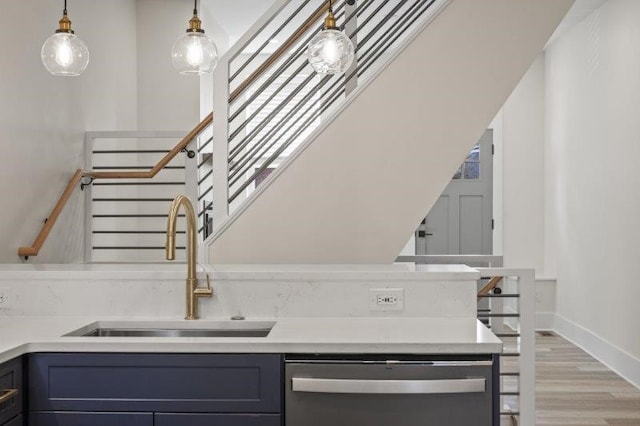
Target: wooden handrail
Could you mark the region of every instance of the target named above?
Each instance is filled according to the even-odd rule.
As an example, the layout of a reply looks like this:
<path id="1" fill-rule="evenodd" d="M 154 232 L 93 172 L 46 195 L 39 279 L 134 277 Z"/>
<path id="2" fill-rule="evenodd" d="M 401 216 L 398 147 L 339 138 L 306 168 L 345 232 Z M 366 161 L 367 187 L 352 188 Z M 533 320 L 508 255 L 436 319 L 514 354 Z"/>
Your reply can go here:
<path id="1" fill-rule="evenodd" d="M 73 175 L 63 193 L 56 204 L 53 210 L 45 222 L 40 232 L 30 247 L 20 247 L 18 250 L 18 255 L 26 257 L 37 255 L 40 249 L 46 240 L 60 213 L 63 209 L 71 195 L 74 189 L 80 182 L 83 176 L 83 171 L 79 168 Z"/>
<path id="2" fill-rule="evenodd" d="M 274 65 L 310 28 L 328 12 L 330 6 L 324 2 L 310 17 L 306 19 L 296 31 L 259 67 L 236 88 L 230 95 L 229 101 L 232 102 L 236 99 L 252 84 L 256 81 Z M 201 132 L 210 124 L 213 122 L 213 113 L 211 113 L 197 126 L 177 145 L 158 162 L 151 170 L 143 172 L 139 171 L 97 172 L 86 172 L 85 176 L 91 177 L 95 179 L 145 178 L 152 178 L 161 170 Z"/>
<path id="3" fill-rule="evenodd" d="M 95 179 L 147 179 L 152 178 L 172 160 L 204 130 L 213 122 L 213 112 L 207 116 L 192 130 L 172 149 L 150 170 L 145 172 L 130 171 L 112 172 L 102 172 L 77 170 L 69 181 L 64 191 L 58 200 L 52 212 L 45 222 L 36 238 L 31 246 L 27 247 L 20 247 L 18 250 L 18 255 L 25 258 L 38 255 L 39 251 L 46 240 L 60 213 L 63 209 L 71 195 L 74 189 L 81 181 L 83 177 L 89 177 Z"/>
<path id="4" fill-rule="evenodd" d="M 322 6 L 317 9 L 274 53 L 253 72 L 230 94 L 229 103 L 233 103 L 245 90 L 265 73 L 302 37 L 309 29 L 312 26 L 326 14 L 329 9 L 329 5 L 325 2 Z"/>
<path id="5" fill-rule="evenodd" d="M 90 171 L 84 172 L 84 176 L 90 177 L 96 179 L 147 179 L 152 178 L 159 172 L 185 148 L 192 141 L 213 122 L 213 113 L 210 113 L 153 167 L 148 171 L 141 172 L 137 171 L 102 172 Z"/>
<path id="6" fill-rule="evenodd" d="M 498 276 L 491 278 L 487 284 L 478 292 L 477 297 L 478 301 L 487 295 L 495 288 L 496 288 L 503 279 L 503 277 L 501 276 Z"/>
<path id="7" fill-rule="evenodd" d="M 153 167 L 147 171 L 109 171 L 105 172 L 77 170 L 73 175 L 63 193 L 58 200 L 51 214 L 47 219 L 31 247 L 19 247 L 18 255 L 26 258 L 38 255 L 39 251 L 46 240 L 60 213 L 66 204 L 72 193 L 75 186 L 79 184 L 83 177 L 88 177 L 94 179 L 149 179 L 155 176 L 193 140 L 213 122 L 213 113 L 210 113 Z M 329 5 L 325 3 L 316 10 L 277 50 L 233 91 L 230 95 L 229 101 L 233 102 L 252 84 L 271 68 L 310 28 L 328 12 Z"/>

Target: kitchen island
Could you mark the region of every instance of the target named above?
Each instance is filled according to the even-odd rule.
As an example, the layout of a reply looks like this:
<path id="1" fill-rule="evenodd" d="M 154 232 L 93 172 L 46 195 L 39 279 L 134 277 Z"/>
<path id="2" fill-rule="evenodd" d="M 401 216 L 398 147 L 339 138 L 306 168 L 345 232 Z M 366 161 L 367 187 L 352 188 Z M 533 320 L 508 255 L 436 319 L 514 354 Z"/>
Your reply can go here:
<path id="1" fill-rule="evenodd" d="M 476 282 L 479 272 L 464 266 L 434 266 L 418 273 L 398 264 L 390 267 L 340 267 L 328 270 L 318 266 L 286 267 L 276 271 L 265 266 L 204 268 L 199 274 L 211 274 L 215 297 L 201 304 L 202 320 L 186 321 L 179 318 L 184 301 L 184 285 L 179 270 L 120 270 L 94 266 L 74 271 L 61 268 L 5 271 L 0 286 L 11 286 L 12 308 L 0 313 L 0 364 L 19 370 L 14 364 L 19 361 L 29 380 L 20 386 L 30 411 L 9 421 L 36 426 L 89 424 L 222 425 L 311 425 L 330 420 L 295 419 L 302 413 L 326 413 L 326 405 L 338 407 L 351 395 L 378 392 L 363 398 L 373 403 L 359 413 L 369 413 L 386 406 L 385 412 L 407 413 L 416 410 L 408 425 L 423 419 L 439 419 L 455 404 L 462 403 L 475 410 L 455 413 L 464 424 L 472 416 L 488 426 L 497 418 L 497 375 L 502 342 L 476 318 Z M 270 328 L 264 336 L 208 337 L 113 337 L 81 336 L 97 329 L 217 330 L 258 325 Z M 335 371 L 335 363 L 351 366 L 346 380 Z M 384 424 L 382 412 L 367 424 Z M 313 377 L 317 367 L 324 378 Z M 328 400 L 327 396 L 343 394 L 340 398 Z"/>
<path id="2" fill-rule="evenodd" d="M 458 404 L 465 405 L 468 411 L 453 412 L 453 418 L 462 416 L 456 424 L 463 424 L 472 418 L 480 425 L 492 425 L 497 416 L 497 381 L 502 343 L 481 323 L 473 319 L 397 318 L 281 318 L 270 321 L 192 321 L 159 319 L 139 320 L 98 320 L 91 318 L 4 318 L 0 330 L 0 371 L 5 368 L 8 377 L 19 378 L 19 372 L 27 371 L 28 382 L 10 384 L 19 392 L 15 397 L 15 416 L 1 425 L 40 426 L 97 424 L 102 425 L 158 425 L 175 426 L 220 424 L 253 426 L 304 425 L 325 424 L 328 407 L 350 411 L 348 401 L 371 400 L 370 406 L 361 413 L 368 415 L 367 424 L 378 425 L 369 416 L 385 407 L 377 416 L 396 412 L 411 416 L 410 426 L 420 419 L 440 419 Z M 274 325 L 266 337 L 122 337 L 66 336 L 75 331 L 85 332 L 97 328 L 122 329 L 146 329 L 160 327 L 164 329 L 217 329 L 244 322 Z M 29 400 L 27 413 L 16 402 Z M 336 372 L 336 362 L 350 370 Z M 323 389 L 327 385 L 341 387 Z"/>

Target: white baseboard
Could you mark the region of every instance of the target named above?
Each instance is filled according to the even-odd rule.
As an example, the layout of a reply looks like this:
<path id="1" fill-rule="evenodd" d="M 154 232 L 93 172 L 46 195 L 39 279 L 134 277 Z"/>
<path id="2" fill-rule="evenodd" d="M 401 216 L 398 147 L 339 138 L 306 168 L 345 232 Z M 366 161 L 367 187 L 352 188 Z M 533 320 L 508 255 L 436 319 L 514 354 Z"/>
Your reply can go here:
<path id="1" fill-rule="evenodd" d="M 551 312 L 536 312 L 535 325 L 536 330 L 546 331 L 554 329 L 554 319 L 555 313 Z"/>
<path id="2" fill-rule="evenodd" d="M 558 314 L 551 314 L 553 317 L 553 326 L 552 330 L 582 349 L 622 377 L 634 386 L 640 389 L 640 359 L 636 358 L 581 326 Z"/>

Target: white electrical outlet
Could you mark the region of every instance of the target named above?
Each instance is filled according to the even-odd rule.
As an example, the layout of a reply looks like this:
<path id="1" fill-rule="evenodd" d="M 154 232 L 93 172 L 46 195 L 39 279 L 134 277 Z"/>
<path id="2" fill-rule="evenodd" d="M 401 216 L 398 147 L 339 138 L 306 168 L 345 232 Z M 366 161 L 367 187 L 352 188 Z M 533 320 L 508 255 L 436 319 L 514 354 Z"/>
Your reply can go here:
<path id="1" fill-rule="evenodd" d="M 369 289 L 369 307 L 371 311 L 400 311 L 404 310 L 404 288 L 380 288 L 378 289 Z"/>
<path id="2" fill-rule="evenodd" d="M 9 309 L 12 301 L 11 289 L 7 287 L 3 287 L 1 288 L 0 289 L 0 309 Z"/>

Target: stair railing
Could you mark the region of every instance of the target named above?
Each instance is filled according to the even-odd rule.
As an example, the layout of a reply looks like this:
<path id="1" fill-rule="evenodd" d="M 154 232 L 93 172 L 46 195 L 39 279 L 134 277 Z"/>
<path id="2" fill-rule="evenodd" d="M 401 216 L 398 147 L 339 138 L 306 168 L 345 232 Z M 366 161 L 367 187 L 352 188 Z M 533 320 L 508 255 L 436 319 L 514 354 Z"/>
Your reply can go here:
<path id="1" fill-rule="evenodd" d="M 71 178 L 51 213 L 45 220 L 41 229 L 31 246 L 26 246 L 18 248 L 18 255 L 26 259 L 32 256 L 37 256 L 48 237 L 58 218 L 72 194 L 75 187 L 85 185 L 81 183 L 85 178 L 91 181 L 101 179 L 150 179 L 154 177 L 162 170 L 182 151 L 194 141 L 198 140 L 197 152 L 198 158 L 197 173 L 195 183 L 198 189 L 197 204 L 203 207 L 198 209 L 199 231 L 204 240 L 211 231 L 212 224 L 210 220 L 212 207 L 213 177 L 213 136 L 209 135 L 205 138 L 198 139 L 199 135 L 209 129 L 214 121 L 212 112 L 206 117 L 176 145 L 154 166 L 147 171 L 133 170 L 103 171 L 78 169 Z M 308 26 L 319 19 L 329 9 L 324 3 L 316 12 L 301 25 L 298 31 L 290 35 L 282 46 L 269 55 L 258 67 L 253 68 L 244 66 L 240 71 L 251 69 L 251 74 L 237 87 L 231 93 L 227 92 L 225 103 L 237 99 L 256 81 L 276 64 L 286 52 L 289 46 L 295 43 Z M 289 0 L 280 0 L 270 9 L 271 13 L 286 6 Z M 244 47 L 254 40 L 252 39 L 245 41 Z"/>
<path id="2" fill-rule="evenodd" d="M 531 269 L 501 268 L 477 268 L 483 278 L 496 285 L 493 291 L 481 296 L 489 300 L 488 309 L 478 311 L 478 319 L 487 323 L 493 333 L 503 341 L 503 351 L 500 356 L 501 360 L 499 398 L 500 396 L 499 413 L 501 424 L 520 424 L 524 426 L 535 426 L 535 279 L 535 272 Z"/>
<path id="3" fill-rule="evenodd" d="M 19 247 L 18 255 L 27 259 L 31 256 L 37 256 L 40 250 L 47 239 L 60 214 L 71 196 L 75 187 L 79 186 L 85 178 L 91 181 L 98 179 L 150 179 L 154 177 L 170 163 L 174 158 L 212 125 L 213 121 L 213 112 L 200 122 L 191 132 L 176 145 L 154 166 L 150 169 L 145 171 L 133 170 L 103 171 L 78 169 L 69 181 L 65 189 L 31 246 Z M 203 207 L 198 210 L 199 232 L 205 239 L 211 231 L 211 224 L 210 220 L 212 207 L 213 173 L 212 161 L 213 155 L 213 135 L 198 142 L 197 150 L 198 156 L 197 176 L 195 183 L 198 189 L 197 204 Z M 295 32 L 288 37 L 283 46 L 272 53 L 259 66 L 252 70 L 250 75 L 237 87 L 231 93 L 227 92 L 225 103 L 238 98 L 256 81 L 266 72 L 279 61 L 290 45 L 294 44 L 300 35 Z M 328 7 L 324 5 L 300 27 L 302 33 L 305 27 L 318 20 L 327 11 Z M 272 11 L 284 7 L 289 0 L 281 0 L 269 10 Z"/>
<path id="4" fill-rule="evenodd" d="M 69 181 L 65 189 L 60 197 L 51 213 L 44 221 L 42 228 L 31 246 L 25 247 L 20 247 L 18 250 L 18 255 L 27 259 L 31 256 L 36 256 L 47 239 L 60 214 L 61 213 L 72 194 L 74 189 L 79 185 L 84 175 L 83 170 L 79 169 L 78 168 Z"/>
<path id="5" fill-rule="evenodd" d="M 18 255 L 27 259 L 31 256 L 37 256 L 48 237 L 60 214 L 73 193 L 74 188 L 86 185 L 86 183 L 80 183 L 86 178 L 89 182 L 98 179 L 150 179 L 154 177 L 163 169 L 182 151 L 186 149 L 196 138 L 213 123 L 213 114 L 209 114 L 195 127 L 158 161 L 158 163 L 150 169 L 146 171 L 131 170 L 115 171 L 103 171 L 87 170 L 77 169 L 69 181 L 64 191 L 57 201 L 55 206 L 51 213 L 44 222 L 43 226 L 31 246 L 21 247 L 18 250 Z"/>
<path id="6" fill-rule="evenodd" d="M 213 208 L 213 220 L 218 236 L 224 229 L 223 224 L 231 212 L 245 208 L 248 204 L 244 202 L 259 185 L 266 187 L 275 177 L 272 171 L 289 162 L 306 146 L 311 142 L 322 126 L 346 104 L 346 98 L 359 87 L 366 85 L 414 37 L 448 4 L 449 0 L 364 0 L 334 0 L 334 10 L 338 23 L 355 44 L 356 57 L 353 64 L 344 75 L 317 75 L 308 63 L 306 53 L 309 42 L 321 30 L 328 7 L 326 0 L 299 2 L 279 0 L 220 61 L 214 73 L 214 113 L 217 119 L 213 126 L 215 156 L 211 165 L 217 174 L 211 182 L 213 195 L 208 206 Z M 277 57 L 268 55 L 276 45 Z"/>
<path id="7" fill-rule="evenodd" d="M 178 194 L 185 194 L 193 198 L 195 194 L 194 176 L 196 169 L 196 142 L 189 145 L 152 178 L 94 179 L 88 186 L 89 178 L 83 180 L 84 206 L 85 243 L 84 262 L 155 262 L 163 260 L 168 206 Z M 170 150 L 187 132 L 183 131 L 100 131 L 85 133 L 85 167 L 95 172 L 132 170 L 139 171 L 151 170 Z M 184 234 L 179 231 L 176 256 L 182 259 L 185 254 Z M 195 139 L 200 142 L 208 136 L 203 132 Z"/>
<path id="8" fill-rule="evenodd" d="M 494 390 L 499 401 L 496 414 L 497 424 L 531 426 L 536 425 L 535 406 L 535 286 L 535 271 L 530 269 L 502 267 L 503 261 L 502 256 L 479 255 L 421 255 L 417 256 L 399 256 L 395 262 L 412 263 L 418 271 L 424 264 L 465 264 L 476 268 L 480 273 L 481 279 L 478 283 L 480 289 L 477 295 L 478 307 L 477 318 L 503 341 L 503 351 L 500 356 L 499 388 Z"/>
<path id="9" fill-rule="evenodd" d="M 83 179 L 150 179 L 157 175 L 172 159 L 211 125 L 211 136 L 198 145 L 197 200 L 200 232 L 206 237 L 214 225 L 219 225 L 228 217 L 231 205 L 235 210 L 264 179 L 275 169 L 292 160 L 303 141 L 308 144 L 318 132 L 320 123 L 345 105 L 345 96 L 371 80 L 399 51 L 406 41 L 417 35 L 451 0 L 371 0 L 356 2 L 352 0 L 334 1 L 336 17 L 356 46 L 356 59 L 345 75 L 321 76 L 314 73 L 306 59 L 306 46 L 321 29 L 328 5 L 325 0 L 294 2 L 290 0 L 276 0 L 274 4 L 220 61 L 214 73 L 214 112 L 208 116 L 149 170 L 104 171 L 80 170 L 73 176 L 32 246 L 18 248 L 19 256 L 27 257 L 37 255 L 74 188 Z"/>
<path id="10" fill-rule="evenodd" d="M 213 114 L 211 113 L 206 117 L 195 127 L 154 166 L 149 171 L 108 171 L 104 172 L 94 171 L 87 171 L 83 172 L 84 176 L 95 179 L 147 179 L 155 177 L 163 168 L 191 143 L 196 139 L 196 137 L 212 124 L 213 120 Z"/>

